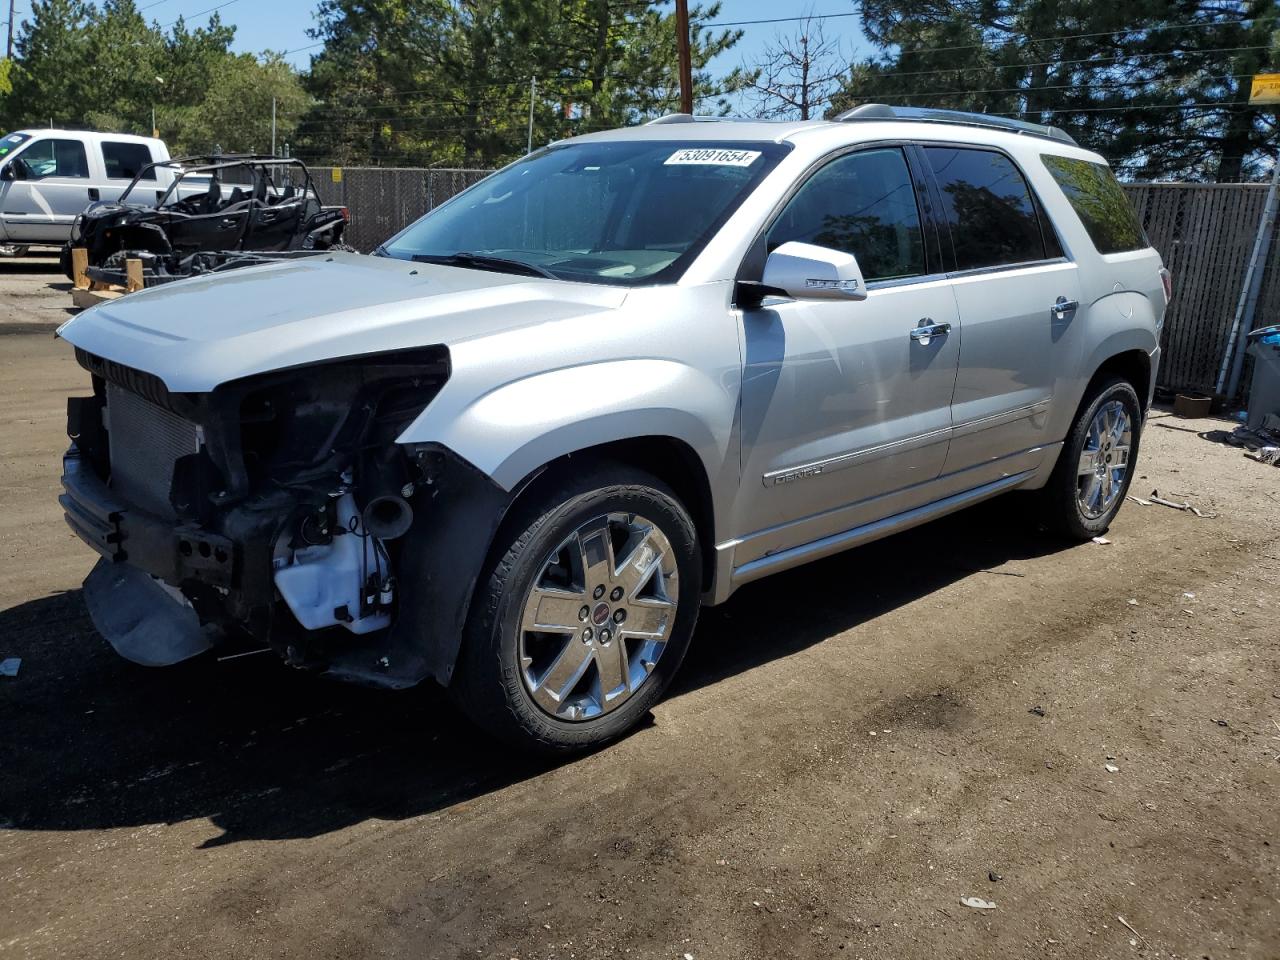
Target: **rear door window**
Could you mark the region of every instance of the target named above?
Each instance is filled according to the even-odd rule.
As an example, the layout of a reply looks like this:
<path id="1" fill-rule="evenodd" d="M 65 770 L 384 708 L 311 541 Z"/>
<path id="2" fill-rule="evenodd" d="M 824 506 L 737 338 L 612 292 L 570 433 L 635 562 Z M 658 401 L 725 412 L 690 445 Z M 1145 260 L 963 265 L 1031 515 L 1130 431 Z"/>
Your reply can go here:
<path id="1" fill-rule="evenodd" d="M 66 178 L 89 178 L 89 172 L 86 153 L 83 143 L 77 140 L 57 139 L 43 139 L 31 144 L 16 158 L 24 163 L 28 179 L 41 179 L 53 177 Z"/>
<path id="2" fill-rule="evenodd" d="M 771 251 L 784 242 L 798 241 L 854 254 L 866 281 L 907 278 L 927 273 L 920 213 L 907 162 L 901 148 L 862 150 L 837 158 L 819 169 L 798 191 L 769 230 L 767 248 Z"/>
<path id="3" fill-rule="evenodd" d="M 139 174 L 145 166 L 153 160 L 146 144 L 106 141 L 102 141 L 101 148 L 107 177 L 111 179 L 120 179 L 131 180 Z M 157 178 L 153 168 L 147 172 L 143 179 L 153 181 Z"/>
<path id="4" fill-rule="evenodd" d="M 1110 169 L 1106 165 L 1081 159 L 1055 155 L 1042 155 L 1042 161 L 1061 189 L 1082 223 L 1099 253 L 1105 254 L 1143 249 L 1149 244 L 1129 201 Z"/>
<path id="5" fill-rule="evenodd" d="M 924 151 L 941 192 L 942 216 L 949 227 L 958 271 L 995 267 L 1045 260 L 1048 256 L 1037 205 L 1021 172 L 1006 155 L 993 151 L 969 148 L 925 147 Z"/>

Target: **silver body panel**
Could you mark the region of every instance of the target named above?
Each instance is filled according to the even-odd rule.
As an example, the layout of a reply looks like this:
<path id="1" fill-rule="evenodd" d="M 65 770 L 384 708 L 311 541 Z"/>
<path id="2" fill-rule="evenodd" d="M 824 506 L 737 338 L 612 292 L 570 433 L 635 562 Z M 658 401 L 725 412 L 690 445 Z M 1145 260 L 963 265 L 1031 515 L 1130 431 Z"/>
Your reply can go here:
<path id="1" fill-rule="evenodd" d="M 1136 349 L 1151 357 L 1153 383 L 1165 302 L 1155 250 L 1101 256 L 1038 156 L 1048 152 L 1100 162 L 1096 154 L 1063 143 L 996 130 L 886 121 L 794 124 L 672 124 L 615 131 L 582 139 L 779 140 L 793 147 L 710 240 L 677 283 L 633 288 L 564 282 L 342 254 L 178 282 L 91 309 L 61 327 L 62 337 L 102 357 L 156 374 L 174 391 L 206 391 L 230 380 L 280 368 L 439 342 L 450 350 L 450 379 L 399 440 L 443 444 L 508 490 L 557 457 L 616 440 L 668 437 L 688 446 L 704 469 L 712 497 L 716 575 L 705 599 L 719 603 L 741 583 L 912 525 L 1015 487 L 1044 484 L 1091 378 L 1106 359 Z M 1065 257 L 999 269 L 867 285 L 865 301 L 768 299 L 758 308 L 738 309 L 734 283 L 749 248 L 792 188 L 828 157 L 866 144 L 943 143 L 997 148 L 1016 160 L 1056 227 Z M 949 327 L 946 334 L 918 340 L 912 333 L 924 318 Z M 1051 309 L 1060 296 L 1079 305 L 1062 317 Z"/>

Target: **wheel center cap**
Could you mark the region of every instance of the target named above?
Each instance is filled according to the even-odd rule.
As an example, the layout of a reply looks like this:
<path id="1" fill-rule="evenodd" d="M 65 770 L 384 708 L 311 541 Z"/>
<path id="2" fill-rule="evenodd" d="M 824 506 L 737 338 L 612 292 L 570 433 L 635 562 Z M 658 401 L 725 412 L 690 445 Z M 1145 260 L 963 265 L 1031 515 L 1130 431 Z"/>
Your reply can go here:
<path id="1" fill-rule="evenodd" d="M 600 602 L 593 608 L 591 618 L 593 623 L 597 626 L 602 625 L 608 621 L 610 616 L 610 611 L 609 607 L 606 603 Z"/>

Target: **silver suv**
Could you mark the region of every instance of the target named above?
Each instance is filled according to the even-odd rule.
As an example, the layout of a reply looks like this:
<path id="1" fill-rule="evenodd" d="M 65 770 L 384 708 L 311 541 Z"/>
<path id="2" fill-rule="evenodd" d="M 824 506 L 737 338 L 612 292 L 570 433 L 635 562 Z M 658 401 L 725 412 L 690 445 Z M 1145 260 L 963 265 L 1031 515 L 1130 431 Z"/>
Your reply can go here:
<path id="1" fill-rule="evenodd" d="M 721 603 L 747 582 L 922 523 L 1006 491 L 1039 489 L 1046 521 L 1076 540 L 1105 531 L 1125 497 L 1155 376 L 1170 281 L 1104 161 L 1052 128 L 964 114 L 866 106 L 828 123 L 696 122 L 687 115 L 555 144 L 516 162 L 417 221 L 370 256 L 337 254 L 182 281 L 92 308 L 60 328 L 93 380 L 93 395 L 71 400 L 61 502 L 71 527 L 103 556 L 83 590 L 96 626 L 124 657 L 167 665 L 218 645 L 267 644 L 291 665 L 391 688 L 434 679 L 484 728 L 538 750 L 569 751 L 616 739 L 652 707 L 682 663 L 701 606 Z"/>

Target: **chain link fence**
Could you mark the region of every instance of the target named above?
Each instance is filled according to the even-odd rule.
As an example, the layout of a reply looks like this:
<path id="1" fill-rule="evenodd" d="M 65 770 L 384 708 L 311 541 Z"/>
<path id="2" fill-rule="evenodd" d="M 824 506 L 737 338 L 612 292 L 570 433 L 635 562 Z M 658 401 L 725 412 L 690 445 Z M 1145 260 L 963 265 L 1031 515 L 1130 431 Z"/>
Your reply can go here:
<path id="1" fill-rule="evenodd" d="M 1263 214 L 1267 187 L 1261 184 L 1216 184 L 1143 183 L 1123 185 L 1151 241 L 1173 274 L 1175 295 L 1162 334 L 1162 358 L 1159 387 L 1213 394 L 1257 228 Z M 479 169 L 315 167 L 311 171 L 324 203 L 347 205 L 352 217 L 346 241 L 366 253 L 430 210 L 493 172 Z M 1254 326 L 1280 321 L 1280 240 L 1276 238 L 1267 262 Z"/>
<path id="2" fill-rule="evenodd" d="M 1159 387 L 1213 395 L 1228 342 L 1247 267 L 1266 202 L 1266 184 L 1204 184 L 1152 183 L 1124 185 L 1150 240 L 1173 275 L 1174 295 L 1162 335 L 1162 354 Z M 1271 253 L 1266 263 L 1253 327 L 1280 322 L 1280 239 L 1273 235 Z M 1248 360 L 1241 386 L 1246 390 L 1252 361 Z"/>
<path id="3" fill-rule="evenodd" d="M 361 252 L 368 252 L 427 212 L 490 174 L 491 170 L 442 168 L 364 168 L 312 167 L 311 173 L 324 204 L 347 206 L 352 218 L 345 235 L 345 241 Z"/>

